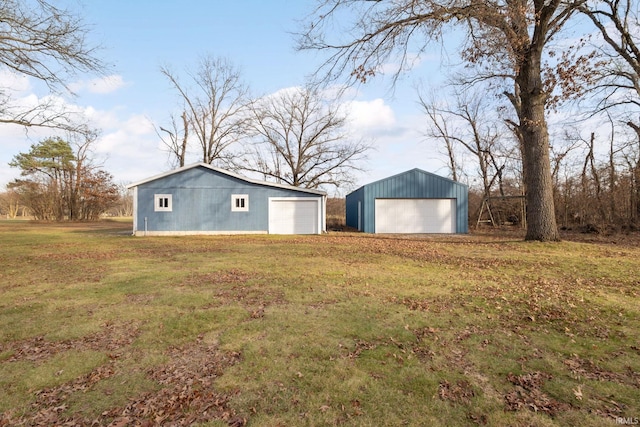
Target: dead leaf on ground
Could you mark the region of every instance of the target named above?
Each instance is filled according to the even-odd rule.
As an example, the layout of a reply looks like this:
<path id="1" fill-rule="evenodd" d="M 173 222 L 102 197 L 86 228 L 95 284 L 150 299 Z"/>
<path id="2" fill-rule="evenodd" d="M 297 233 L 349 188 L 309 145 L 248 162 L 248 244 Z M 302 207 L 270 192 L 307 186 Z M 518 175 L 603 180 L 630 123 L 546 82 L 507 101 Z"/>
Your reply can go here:
<path id="1" fill-rule="evenodd" d="M 117 366 L 113 360 L 74 380 L 56 387 L 38 391 L 30 414 L 18 417 L 8 413 L 0 414 L 0 426 L 18 425 L 41 426 L 62 425 L 129 426 L 159 425 L 186 426 L 216 420 L 223 420 L 228 422 L 230 426 L 245 426 L 246 419 L 237 415 L 233 409 L 228 406 L 229 396 L 217 391 L 212 383 L 227 369 L 240 359 L 240 354 L 235 352 L 222 352 L 212 345 L 206 346 L 200 341 L 183 348 L 173 348 L 168 351 L 169 363 L 151 368 L 148 372 L 149 376 L 162 386 L 157 392 L 148 393 L 132 398 L 126 406 L 113 408 L 104 412 L 96 419 L 87 419 L 81 414 L 70 414 L 66 412 L 67 406 L 66 400 L 75 393 L 88 391 L 97 383 L 114 375 Z"/>
<path id="2" fill-rule="evenodd" d="M 469 382 L 465 380 L 459 380 L 454 384 L 449 383 L 446 379 L 440 382 L 438 392 L 440 399 L 456 403 L 469 403 L 470 399 L 475 396 L 475 392 Z"/>
<path id="3" fill-rule="evenodd" d="M 570 405 L 551 398 L 544 393 L 541 388 L 546 381 L 552 378 L 550 374 L 538 371 L 521 375 L 508 374 L 507 379 L 515 386 L 514 390 L 505 395 L 504 399 L 508 410 L 516 411 L 526 409 L 535 412 L 541 412 L 553 417 L 560 412 L 570 409 Z"/>

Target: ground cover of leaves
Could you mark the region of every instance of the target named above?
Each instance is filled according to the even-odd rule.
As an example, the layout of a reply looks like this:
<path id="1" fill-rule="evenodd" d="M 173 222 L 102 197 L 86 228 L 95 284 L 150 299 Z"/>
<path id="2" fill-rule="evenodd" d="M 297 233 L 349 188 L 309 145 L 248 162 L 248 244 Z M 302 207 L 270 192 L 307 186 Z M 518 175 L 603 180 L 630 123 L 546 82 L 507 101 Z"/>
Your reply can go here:
<path id="1" fill-rule="evenodd" d="M 11 249 L 0 251 L 2 300 L 0 304 L 0 372 L 13 373 L 0 382 L 8 391 L 0 395 L 0 426 L 13 426 L 352 425 L 507 425 L 517 426 L 604 425 L 640 418 L 640 278 L 640 239 L 636 236 L 565 236 L 565 243 L 524 243 L 520 232 L 477 233 L 465 236 L 372 236 L 353 233 L 332 233 L 322 236 L 240 236 L 140 239 L 124 235 L 125 226 L 102 224 L 66 227 L 23 225 L 21 230 L 0 228 L 0 237 Z M 85 355 L 93 361 L 73 372 L 74 354 Z M 40 377 L 30 378 L 28 370 L 42 370 Z M 19 392 L 19 402 L 9 395 Z"/>

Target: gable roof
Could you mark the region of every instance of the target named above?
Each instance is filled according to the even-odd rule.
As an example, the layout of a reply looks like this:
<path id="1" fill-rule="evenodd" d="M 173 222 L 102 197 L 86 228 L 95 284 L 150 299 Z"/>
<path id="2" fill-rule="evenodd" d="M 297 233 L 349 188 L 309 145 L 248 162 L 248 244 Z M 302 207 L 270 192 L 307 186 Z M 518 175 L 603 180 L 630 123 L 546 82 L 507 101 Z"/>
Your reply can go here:
<path id="1" fill-rule="evenodd" d="M 422 174 L 430 176 L 440 180 L 446 181 L 451 183 L 457 185 L 468 187 L 466 184 L 429 172 L 423 170 L 418 168 L 414 168 L 407 171 L 403 172 L 384 178 L 366 184 L 358 188 L 355 192 L 362 188 L 380 183 L 389 180 L 395 179 L 402 176 L 406 175 L 415 174 Z"/>
<path id="2" fill-rule="evenodd" d="M 249 183 L 270 187 L 314 194 L 326 196 L 326 192 L 319 190 L 297 187 L 289 185 L 251 179 L 227 170 L 215 167 L 209 164 L 200 162 L 202 163 L 196 163 L 179 168 L 127 185 L 126 188 L 128 189 L 172 175 L 180 173 L 190 169 L 200 167 Z"/>

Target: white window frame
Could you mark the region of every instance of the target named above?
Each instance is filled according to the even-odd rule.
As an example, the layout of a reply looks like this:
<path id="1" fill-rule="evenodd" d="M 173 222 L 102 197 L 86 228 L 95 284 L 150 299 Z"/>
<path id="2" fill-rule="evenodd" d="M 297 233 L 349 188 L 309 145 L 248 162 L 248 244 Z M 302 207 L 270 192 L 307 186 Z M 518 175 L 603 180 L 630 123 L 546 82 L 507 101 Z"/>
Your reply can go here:
<path id="1" fill-rule="evenodd" d="M 249 212 L 249 194 L 231 194 L 231 212 Z"/>
<path id="2" fill-rule="evenodd" d="M 159 212 L 171 212 L 172 210 L 172 195 L 170 194 L 154 194 L 154 211 Z M 166 200 L 166 206 L 160 206 L 160 201 L 162 200 Z"/>

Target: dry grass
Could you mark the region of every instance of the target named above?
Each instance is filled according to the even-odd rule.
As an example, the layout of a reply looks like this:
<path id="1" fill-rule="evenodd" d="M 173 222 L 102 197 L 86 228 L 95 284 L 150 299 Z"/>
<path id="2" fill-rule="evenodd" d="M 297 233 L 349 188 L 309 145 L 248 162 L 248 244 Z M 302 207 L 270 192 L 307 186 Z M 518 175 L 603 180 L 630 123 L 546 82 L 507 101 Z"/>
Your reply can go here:
<path id="1" fill-rule="evenodd" d="M 493 425 L 534 426 L 615 424 L 617 418 L 640 418 L 640 251 L 635 236 L 574 236 L 562 243 L 525 243 L 517 233 L 501 231 L 463 236 L 376 236 L 353 233 L 332 233 L 321 236 L 234 236 L 133 238 L 127 235 L 131 224 L 114 222 L 62 225 L 0 221 L 0 425 L 269 425 Z"/>

